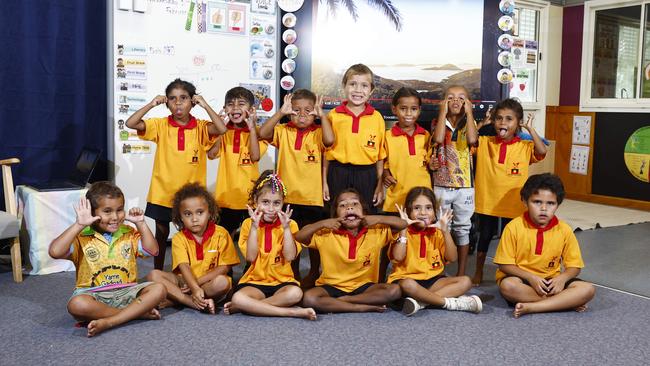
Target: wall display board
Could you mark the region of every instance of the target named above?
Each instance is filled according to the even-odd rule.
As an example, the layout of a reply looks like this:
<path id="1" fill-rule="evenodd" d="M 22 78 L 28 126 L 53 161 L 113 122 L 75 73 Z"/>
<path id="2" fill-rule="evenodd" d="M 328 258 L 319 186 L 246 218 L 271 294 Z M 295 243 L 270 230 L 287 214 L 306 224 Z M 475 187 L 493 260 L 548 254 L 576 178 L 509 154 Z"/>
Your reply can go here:
<path id="1" fill-rule="evenodd" d="M 115 181 L 125 192 L 128 199 L 127 206 L 145 206 L 156 147 L 155 143 L 139 140 L 135 131 L 124 126 L 127 118 L 158 95 L 164 95 L 165 87 L 177 77 L 191 82 L 197 87 L 197 91 L 217 112 L 223 108 L 226 90 L 236 86 L 243 86 L 251 90 L 256 97 L 257 114 L 261 123 L 276 111 L 278 60 L 278 12 L 274 1 L 235 2 L 192 0 L 166 0 L 125 2 L 117 0 L 112 3 L 112 48 L 109 54 L 111 68 L 109 78 L 113 80 L 113 97 L 108 109 L 113 112 L 109 134 L 113 134 L 114 147 Z M 214 190 L 218 160 L 208 162 L 207 189 Z M 170 115 L 164 104 L 148 112 L 144 119 Z M 270 148 L 260 164 L 260 169 L 273 167 L 274 149 Z M 191 112 L 197 118 L 210 120 L 207 113 L 197 105 Z"/>

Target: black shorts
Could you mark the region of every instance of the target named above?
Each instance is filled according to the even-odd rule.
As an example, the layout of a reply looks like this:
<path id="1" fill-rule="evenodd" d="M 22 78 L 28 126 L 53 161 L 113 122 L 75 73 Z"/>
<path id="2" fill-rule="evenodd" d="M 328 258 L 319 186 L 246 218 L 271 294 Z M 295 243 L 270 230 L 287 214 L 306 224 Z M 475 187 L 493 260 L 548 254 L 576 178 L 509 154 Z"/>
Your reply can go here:
<path id="1" fill-rule="evenodd" d="M 172 221 L 172 209 L 168 207 L 163 206 L 147 202 L 145 212 L 145 216 L 149 217 L 157 221 L 162 221 L 168 223 Z"/>
<path id="2" fill-rule="evenodd" d="M 236 286 L 235 293 L 245 287 L 253 287 L 259 290 L 264 294 L 266 298 L 273 296 L 278 290 L 286 286 L 299 286 L 295 283 L 291 282 L 285 282 L 287 283 L 282 283 L 278 285 L 263 285 L 247 283 L 241 283 Z"/>
<path id="3" fill-rule="evenodd" d="M 336 198 L 337 194 L 347 188 L 354 188 L 359 192 L 364 202 L 367 206 L 369 214 L 375 214 L 377 211 L 373 204 L 372 200 L 377 183 L 377 177 L 376 164 L 364 165 L 345 164 L 334 160 L 330 160 L 326 179 L 328 183 L 330 196 L 331 196 L 330 205 Z"/>
<path id="4" fill-rule="evenodd" d="M 238 210 L 226 208 L 220 208 L 220 214 L 219 225 L 223 227 L 232 235 L 234 231 L 238 229 L 241 225 L 244 219 L 248 217 L 248 210 Z"/>
<path id="5" fill-rule="evenodd" d="M 443 278 L 444 278 L 448 277 L 444 274 L 440 274 L 440 275 L 435 276 L 428 279 L 420 280 L 413 280 L 421 286 L 427 289 L 429 289 L 434 283 Z M 392 283 L 397 283 L 402 280 L 407 279 L 405 278 L 401 278 L 403 279 L 398 279 L 391 282 Z"/>
<path id="6" fill-rule="evenodd" d="M 371 282 L 363 285 L 357 288 L 350 292 L 343 291 L 333 286 L 327 285 L 315 286 L 322 288 L 327 292 L 330 297 L 337 298 L 343 296 L 347 296 L 356 295 L 360 294 L 364 292 L 371 286 L 375 284 Z"/>
<path id="7" fill-rule="evenodd" d="M 306 225 L 319 221 L 327 217 L 324 208 L 320 206 L 294 204 L 288 203 L 293 211 L 292 218 L 298 224 L 299 228 L 301 228 Z"/>
<path id="8" fill-rule="evenodd" d="M 568 280 L 565 284 L 564 289 L 565 289 L 572 283 L 578 281 L 584 281 L 581 279 L 576 277 Z M 511 307 L 515 307 L 516 304 L 506 300 L 507 304 Z M 520 278 L 524 284 L 531 286 L 529 282 L 526 280 L 522 278 Z M 519 278 L 518 276 L 507 275 L 506 277 L 502 278 L 500 282 L 504 279 L 510 277 L 514 277 Z"/>

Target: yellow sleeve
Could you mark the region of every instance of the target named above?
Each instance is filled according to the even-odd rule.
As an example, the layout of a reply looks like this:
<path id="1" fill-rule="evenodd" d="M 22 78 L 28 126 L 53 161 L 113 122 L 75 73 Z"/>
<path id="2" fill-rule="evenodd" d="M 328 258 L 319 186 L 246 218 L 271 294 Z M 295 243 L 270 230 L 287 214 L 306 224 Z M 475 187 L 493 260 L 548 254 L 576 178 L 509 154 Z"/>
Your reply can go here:
<path id="1" fill-rule="evenodd" d="M 260 157 L 261 157 L 266 153 L 269 144 L 268 141 L 262 140 L 258 140 L 260 153 Z"/>
<path id="2" fill-rule="evenodd" d="M 154 118 L 150 119 L 144 120 L 145 125 L 145 129 L 142 133 L 138 133 L 140 139 L 154 142 L 158 143 L 159 128 L 159 124 L 160 118 Z"/>
<path id="3" fill-rule="evenodd" d="M 71 244 L 72 253 L 70 255 L 69 260 L 71 260 L 77 269 L 79 267 L 81 247 L 81 243 L 78 235 Z"/>
<path id="4" fill-rule="evenodd" d="M 240 260 L 231 237 L 225 228 L 218 226 L 217 225 L 217 229 L 221 232 L 220 239 L 221 243 L 219 245 L 220 256 L 217 265 L 236 265 L 240 263 Z"/>
<path id="5" fill-rule="evenodd" d="M 380 113 L 379 115 L 379 119 L 381 122 L 380 135 L 381 133 L 380 140 L 380 149 L 378 153 L 378 160 L 382 160 L 386 158 L 387 156 L 387 152 L 385 148 L 384 142 L 386 138 L 386 133 L 385 122 Z"/>
<path id="6" fill-rule="evenodd" d="M 390 169 L 389 160 L 389 153 L 388 142 L 388 138 L 385 138 L 382 145 L 383 145 L 383 150 L 385 154 L 384 163 L 384 169 Z"/>
<path id="7" fill-rule="evenodd" d="M 243 222 L 241 226 L 239 238 L 238 243 L 238 245 L 243 256 L 246 257 L 247 249 L 247 241 L 250 231 L 252 223 L 252 219 L 248 218 L 243 221 Z"/>
<path id="8" fill-rule="evenodd" d="M 441 257 L 442 258 L 446 261 L 445 252 L 446 254 L 446 248 L 444 236 L 441 230 L 437 229 L 435 234 L 434 237 L 434 247 L 438 249 Z"/>
<path id="9" fill-rule="evenodd" d="M 310 243 L 306 244 L 304 243 L 300 243 L 304 246 L 314 249 L 318 249 L 325 238 L 329 233 L 331 236 L 331 230 L 322 229 L 313 234 Z"/>
<path id="10" fill-rule="evenodd" d="M 286 128 L 285 125 L 280 125 L 279 123 L 274 127 L 272 141 L 269 143 L 272 145 L 278 148 L 279 148 L 281 142 L 280 141 L 281 132 Z"/>
<path id="11" fill-rule="evenodd" d="M 199 138 L 199 143 L 202 148 L 207 152 L 214 144 L 219 136 L 210 136 L 208 130 L 208 125 L 212 121 L 201 120 L 197 120 L 197 127 L 198 129 L 197 134 Z"/>
<path id="12" fill-rule="evenodd" d="M 300 231 L 297 223 L 293 220 L 291 220 L 290 223 L 290 230 L 293 236 L 296 232 Z M 299 255 L 302 249 L 302 245 L 299 243 L 294 239 L 294 243 L 296 247 L 296 255 Z"/>
<path id="13" fill-rule="evenodd" d="M 516 243 L 517 239 L 516 234 L 513 229 L 515 227 L 509 223 L 505 228 L 500 239 L 493 262 L 496 264 L 516 264 Z"/>
<path id="14" fill-rule="evenodd" d="M 562 254 L 562 261 L 565 268 L 583 268 L 584 264 L 579 246 L 579 244 L 575 235 L 570 229 L 565 230 L 565 243 Z"/>
<path id="15" fill-rule="evenodd" d="M 186 239 L 184 237 L 182 232 L 177 232 L 172 238 L 172 271 L 178 274 L 178 268 L 179 264 L 184 263 L 190 264 L 190 259 L 186 247 L 185 243 Z"/>

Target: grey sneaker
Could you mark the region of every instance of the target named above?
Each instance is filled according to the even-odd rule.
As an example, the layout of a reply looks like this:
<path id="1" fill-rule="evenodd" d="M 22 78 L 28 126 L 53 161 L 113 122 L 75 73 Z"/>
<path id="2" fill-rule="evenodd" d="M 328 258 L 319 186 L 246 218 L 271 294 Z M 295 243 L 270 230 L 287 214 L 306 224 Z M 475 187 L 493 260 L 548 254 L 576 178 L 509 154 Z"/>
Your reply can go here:
<path id="1" fill-rule="evenodd" d="M 479 297 L 475 295 L 469 296 L 461 296 L 457 298 L 449 298 L 450 302 L 450 306 L 447 308 L 448 310 L 463 311 L 478 313 L 482 312 L 482 303 Z"/>
<path id="2" fill-rule="evenodd" d="M 410 297 L 405 297 L 404 302 L 402 309 L 402 313 L 406 315 L 407 316 L 411 316 L 418 312 L 420 309 L 424 308 L 423 306 L 419 304 L 416 300 Z"/>

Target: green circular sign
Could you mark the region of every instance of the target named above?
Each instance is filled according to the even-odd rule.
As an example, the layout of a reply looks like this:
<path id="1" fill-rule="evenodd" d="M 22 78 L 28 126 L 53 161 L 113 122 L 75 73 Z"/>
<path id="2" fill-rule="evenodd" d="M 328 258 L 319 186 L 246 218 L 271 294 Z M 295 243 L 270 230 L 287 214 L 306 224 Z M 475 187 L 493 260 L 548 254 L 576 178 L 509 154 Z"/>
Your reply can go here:
<path id="1" fill-rule="evenodd" d="M 624 160 L 629 171 L 635 178 L 647 183 L 650 182 L 650 126 L 645 126 L 635 131 L 628 139 L 625 146 L 624 155 Z"/>

